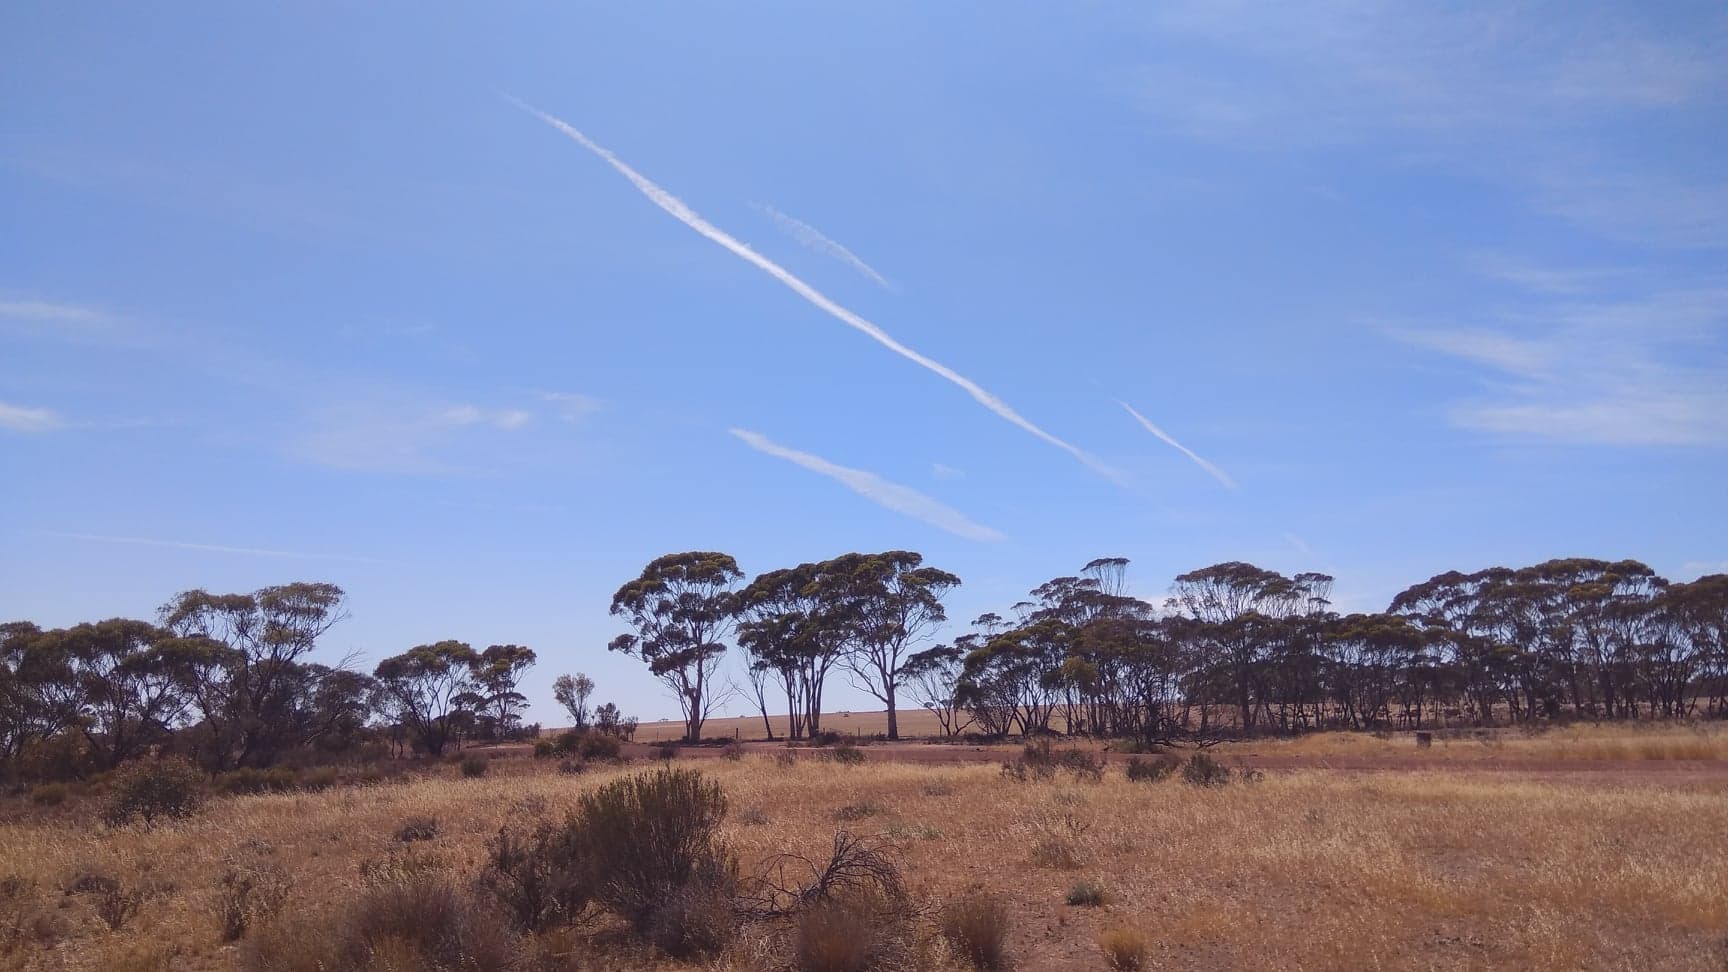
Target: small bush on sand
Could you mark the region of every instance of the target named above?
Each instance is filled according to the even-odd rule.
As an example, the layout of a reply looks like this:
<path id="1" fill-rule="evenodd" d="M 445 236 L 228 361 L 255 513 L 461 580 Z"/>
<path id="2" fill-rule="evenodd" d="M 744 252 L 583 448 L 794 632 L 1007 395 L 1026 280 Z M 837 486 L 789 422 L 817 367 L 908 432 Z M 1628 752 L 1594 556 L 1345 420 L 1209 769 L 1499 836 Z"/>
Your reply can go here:
<path id="1" fill-rule="evenodd" d="M 182 818 L 194 814 L 204 802 L 203 777 L 199 770 L 188 761 L 177 756 L 155 760 L 142 760 L 123 765 L 113 776 L 108 801 L 103 813 L 103 820 L 111 826 L 120 826 L 139 818 L 149 825 L 160 819 Z"/>
<path id="2" fill-rule="evenodd" d="M 1144 935 L 1129 929 L 1110 929 L 1100 934 L 1098 943 L 1112 972 L 1139 972 L 1147 965 L 1148 943 Z"/>
<path id="3" fill-rule="evenodd" d="M 943 908 L 940 924 L 941 935 L 955 954 L 978 969 L 993 970 L 1005 967 L 1008 960 L 1006 943 L 1010 917 L 1000 897 L 981 890 L 973 890 Z"/>
<path id="4" fill-rule="evenodd" d="M 1229 768 L 1206 753 L 1196 753 L 1189 758 L 1182 768 L 1182 777 L 1185 782 L 1192 785 L 1206 787 L 1224 786 L 1230 782 L 1232 775 Z"/>
<path id="5" fill-rule="evenodd" d="M 1125 776 L 1129 781 L 1140 782 L 1159 782 L 1168 778 L 1174 774 L 1180 765 L 1180 761 L 1174 756 L 1160 756 L 1149 759 L 1133 756 L 1128 761 L 1125 768 Z"/>
<path id="6" fill-rule="evenodd" d="M 1077 907 L 1099 907 L 1107 902 L 1108 896 L 1102 885 L 1094 881 L 1082 881 L 1072 886 L 1065 898 L 1065 903 L 1070 906 Z"/>
<path id="7" fill-rule="evenodd" d="M 436 817 L 425 815 L 415 815 L 406 819 L 400 824 L 395 833 L 396 840 L 405 843 L 433 840 L 438 835 L 440 828 Z"/>
<path id="8" fill-rule="evenodd" d="M 826 755 L 828 759 L 836 763 L 849 766 L 863 764 L 866 760 L 866 755 L 859 747 L 848 744 L 843 744 L 834 747 L 828 751 Z"/>
<path id="9" fill-rule="evenodd" d="M 481 756 L 472 755 L 461 759 L 460 770 L 463 777 L 473 779 L 485 776 L 489 769 L 489 760 Z"/>

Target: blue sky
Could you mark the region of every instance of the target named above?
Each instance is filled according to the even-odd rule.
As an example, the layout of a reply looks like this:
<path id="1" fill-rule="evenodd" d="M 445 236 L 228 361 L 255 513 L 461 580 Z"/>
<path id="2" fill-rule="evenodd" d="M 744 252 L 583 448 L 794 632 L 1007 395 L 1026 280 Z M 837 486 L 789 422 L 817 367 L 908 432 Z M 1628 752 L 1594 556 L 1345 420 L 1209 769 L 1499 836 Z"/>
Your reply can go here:
<path id="1" fill-rule="evenodd" d="M 750 573 L 856 550 L 911 548 L 966 580 L 950 611 L 965 620 L 1100 555 L 1129 556 L 1136 591 L 1159 597 L 1176 573 L 1226 559 L 1336 574 L 1340 607 L 1370 610 L 1432 573 L 1565 556 L 1639 557 L 1675 580 L 1728 569 L 1728 259 L 1728 16 L 1718 4 L 1194 4 L 915 4 L 8 4 L 0 26 L 0 614 L 50 624 L 150 612 L 178 589 L 244 590 L 300 578 L 341 583 L 353 604 L 326 651 L 376 659 L 433 639 L 527 643 L 541 654 L 528 691 L 546 719 L 556 673 L 587 670 L 603 697 L 650 718 L 675 712 L 639 664 L 608 653 L 610 592 L 659 553 L 725 549 Z"/>

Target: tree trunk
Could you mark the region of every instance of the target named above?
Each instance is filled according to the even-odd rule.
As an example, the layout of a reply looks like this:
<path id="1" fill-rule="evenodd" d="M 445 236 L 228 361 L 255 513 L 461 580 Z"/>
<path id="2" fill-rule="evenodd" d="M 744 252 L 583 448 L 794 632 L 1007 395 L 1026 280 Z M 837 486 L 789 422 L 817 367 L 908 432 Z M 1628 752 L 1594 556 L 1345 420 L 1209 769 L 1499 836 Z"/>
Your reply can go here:
<path id="1" fill-rule="evenodd" d="M 891 680 L 886 685 L 885 700 L 887 708 L 887 736 L 890 741 L 899 740 L 895 697 L 895 688 Z"/>

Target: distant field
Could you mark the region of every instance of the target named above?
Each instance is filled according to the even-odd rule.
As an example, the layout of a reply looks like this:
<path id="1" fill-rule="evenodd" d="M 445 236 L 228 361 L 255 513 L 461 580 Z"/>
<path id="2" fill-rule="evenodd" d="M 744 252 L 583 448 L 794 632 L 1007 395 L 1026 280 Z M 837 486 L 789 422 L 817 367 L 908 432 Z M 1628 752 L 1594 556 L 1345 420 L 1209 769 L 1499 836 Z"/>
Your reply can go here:
<path id="1" fill-rule="evenodd" d="M 842 712 L 825 713 L 822 718 L 822 728 L 848 735 L 872 735 L 887 732 L 886 710 Z M 759 716 L 709 719 L 703 726 L 704 738 L 736 738 L 747 741 L 767 739 L 763 719 Z M 918 737 L 939 735 L 941 730 L 934 714 L 921 708 L 898 712 L 900 734 L 904 737 Z M 682 739 L 684 732 L 683 723 L 675 720 L 640 723 L 636 737 L 637 741 L 650 742 Z M 783 714 L 770 718 L 776 738 L 784 739 L 788 731 L 788 720 Z"/>
<path id="2" fill-rule="evenodd" d="M 1178 781 L 1132 782 L 1112 767 L 1101 781 L 1012 782 L 993 765 L 894 763 L 891 750 L 871 746 L 861 767 L 806 756 L 783 766 L 769 754 L 677 761 L 718 779 L 733 804 L 723 828 L 748 873 L 776 852 L 822 853 L 841 827 L 893 849 L 917 903 L 933 910 L 972 885 L 1002 893 L 1012 924 L 1008 942 L 1018 970 L 1106 969 L 1099 934 L 1126 928 L 1148 942 L 1147 968 L 1482 968 L 1721 969 L 1728 956 L 1728 788 L 1719 776 L 1703 784 L 1543 781 L 1446 769 L 1364 775 L 1313 770 L 1270 772 L 1264 781 L 1204 789 Z M 222 873 L 233 867 L 275 867 L 291 881 L 290 904 L 277 920 L 308 935 L 336 920 L 366 881 L 393 868 L 435 868 L 470 887 L 486 842 L 503 826 L 561 812 L 575 794 L 644 765 L 559 774 L 551 760 L 498 758 L 483 779 L 462 779 L 450 763 L 408 783 L 220 799 L 184 824 L 104 831 L 77 800 L 53 809 L 13 804 L 0 828 L 1 917 L 20 933 L 0 940 L 0 968 L 99 970 L 215 970 L 235 968 L 246 950 L 221 943 L 216 909 Z M 602 928 L 558 941 L 568 969 L 784 969 L 788 946 L 784 926 L 748 924 L 739 940 L 713 961 L 676 964 Z M 122 929 L 112 931 L 98 915 L 99 893 L 67 893 L 79 876 L 94 873 L 149 891 Z M 921 952 L 907 969 L 962 970 L 921 918 Z M 433 839 L 405 846 L 395 833 L 415 816 L 437 821 Z M 1080 882 L 1093 882 L 1104 896 L 1098 908 L 1063 903 Z"/>

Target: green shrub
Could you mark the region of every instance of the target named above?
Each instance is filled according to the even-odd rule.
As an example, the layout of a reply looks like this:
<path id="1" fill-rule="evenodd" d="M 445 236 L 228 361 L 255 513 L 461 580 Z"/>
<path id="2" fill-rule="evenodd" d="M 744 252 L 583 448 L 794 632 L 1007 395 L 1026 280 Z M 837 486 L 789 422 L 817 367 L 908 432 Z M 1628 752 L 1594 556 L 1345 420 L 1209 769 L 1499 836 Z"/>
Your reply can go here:
<path id="1" fill-rule="evenodd" d="M 1181 763 L 1175 756 L 1162 756 L 1144 761 L 1138 756 L 1132 756 L 1128 761 L 1125 768 L 1125 775 L 1128 780 L 1138 782 L 1159 782 L 1173 775 Z"/>
<path id="2" fill-rule="evenodd" d="M 1207 787 L 1224 786 L 1230 782 L 1232 774 L 1228 767 L 1204 753 L 1196 753 L 1189 758 L 1182 768 L 1182 776 L 1185 782 L 1192 785 Z"/>
<path id="3" fill-rule="evenodd" d="M 717 833 L 727 810 L 727 801 L 720 787 L 693 770 L 663 769 L 656 772 L 625 777 L 581 795 L 576 813 L 568 820 L 569 839 L 590 868 L 597 898 L 644 933 L 663 899 L 704 882 L 712 889 L 732 886 L 736 878 L 736 864 Z"/>
<path id="4" fill-rule="evenodd" d="M 859 765 L 866 761 L 866 754 L 858 747 L 847 744 L 843 744 L 834 747 L 826 753 L 826 757 L 833 762 L 843 765 Z"/>
<path id="5" fill-rule="evenodd" d="M 29 795 L 31 802 L 37 805 L 49 807 L 56 807 L 62 805 L 68 797 L 70 792 L 68 786 L 63 783 L 47 783 L 32 788 Z"/>
<path id="6" fill-rule="evenodd" d="M 620 740 L 613 736 L 596 733 L 587 733 L 580 743 L 578 750 L 582 758 L 589 761 L 615 761 L 621 759 L 622 747 Z M 674 746 L 674 756 L 676 751 Z"/>
<path id="7" fill-rule="evenodd" d="M 103 818 L 110 826 L 119 826 L 141 818 L 147 825 L 163 818 L 182 818 L 194 814 L 204 802 L 203 774 L 184 758 L 168 757 L 157 760 L 141 760 L 124 765 L 114 775 Z"/>
<path id="8" fill-rule="evenodd" d="M 1072 886 L 1065 897 L 1066 905 L 1080 907 L 1098 907 L 1106 903 L 1108 895 L 1102 885 L 1093 881 L 1082 881 Z"/>
<path id="9" fill-rule="evenodd" d="M 485 776 L 489 768 L 489 761 L 486 757 L 472 755 L 462 759 L 460 766 L 461 773 L 464 778 L 479 778 Z"/>
<path id="10" fill-rule="evenodd" d="M 993 970 L 1005 967 L 1008 960 L 1006 943 L 1009 925 L 1006 907 L 998 896 L 976 889 L 949 904 L 942 912 L 940 926 L 942 936 L 957 955 L 978 969 Z"/>

